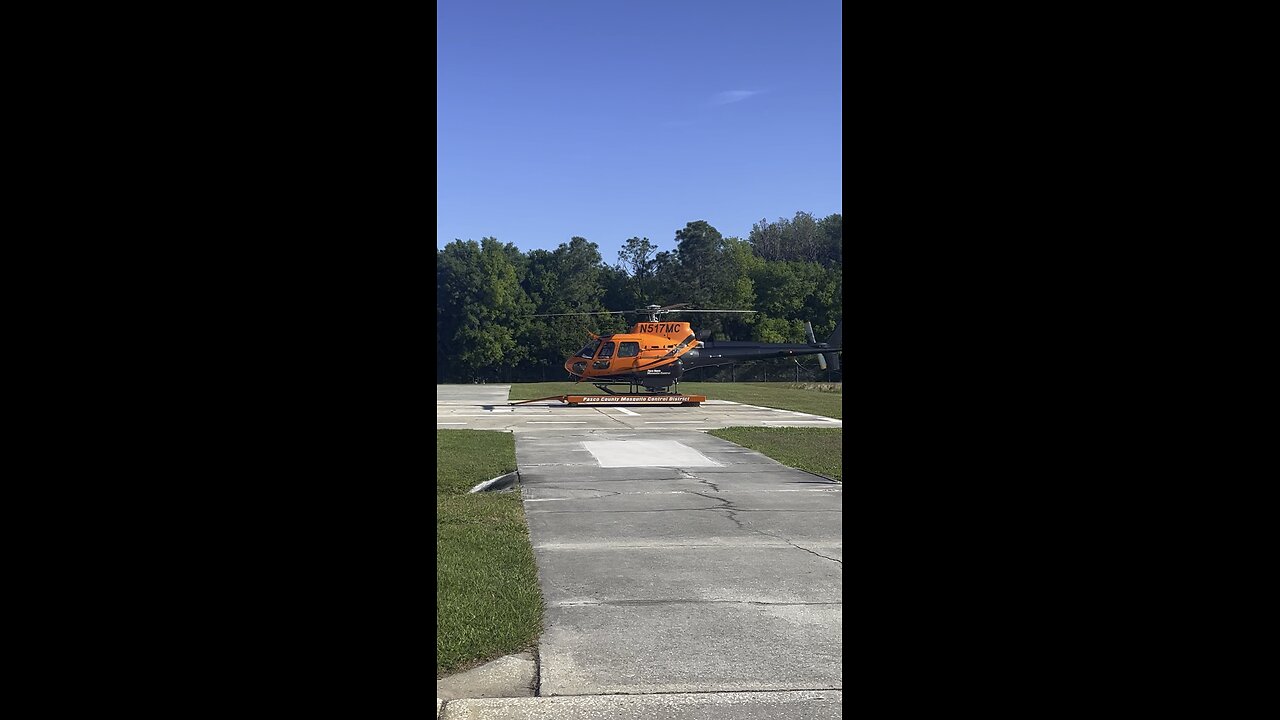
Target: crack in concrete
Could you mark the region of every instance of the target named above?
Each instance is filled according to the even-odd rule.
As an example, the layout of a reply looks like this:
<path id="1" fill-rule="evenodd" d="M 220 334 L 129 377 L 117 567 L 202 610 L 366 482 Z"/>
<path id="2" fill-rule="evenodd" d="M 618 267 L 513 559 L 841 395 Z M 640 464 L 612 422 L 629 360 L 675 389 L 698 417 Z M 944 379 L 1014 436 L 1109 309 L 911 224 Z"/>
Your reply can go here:
<path id="1" fill-rule="evenodd" d="M 584 500 L 597 499 L 600 497 L 605 497 L 615 495 L 622 495 L 621 491 L 608 491 L 595 488 L 564 487 L 544 485 L 538 484 L 535 489 L 552 489 L 559 490 L 588 491 L 602 493 L 602 496 L 583 498 L 568 498 L 571 499 L 579 499 Z"/>
<path id="2" fill-rule="evenodd" d="M 720 506 L 707 508 L 630 511 L 593 511 L 597 512 L 659 512 L 717 510 L 725 511 L 726 517 L 732 521 L 738 529 L 778 539 L 795 548 L 842 565 L 842 560 L 819 553 L 792 542 L 787 538 L 750 527 L 736 516 L 741 512 L 757 512 L 733 507 L 733 501 L 721 496 L 712 496 L 690 490 L 680 491 L 722 503 Z M 672 478 L 662 478 L 657 481 L 676 480 L 692 480 L 707 485 L 716 493 L 722 493 L 717 484 L 710 480 L 692 473 L 682 468 L 676 468 L 679 475 Z M 559 514 L 563 512 L 583 512 L 581 511 L 538 511 L 533 514 Z M 778 510 L 761 510 L 760 512 L 778 512 Z M 814 512 L 836 512 L 834 511 L 810 511 Z M 614 491 L 614 496 L 622 493 Z M 586 488 L 598 492 L 604 491 Z"/>
<path id="3" fill-rule="evenodd" d="M 680 474 L 680 479 L 690 479 L 708 485 L 714 491 L 718 493 L 721 492 L 720 489 L 713 481 L 691 473 L 681 468 L 677 468 L 677 470 Z"/>
<path id="4" fill-rule="evenodd" d="M 616 416 L 604 412 L 604 408 L 600 407 L 592 407 L 599 415 L 614 421 L 626 429 L 635 429 Z M 591 430 L 592 433 L 598 432 L 598 430 Z"/>
<path id="5" fill-rule="evenodd" d="M 817 552 L 793 543 L 788 539 L 777 535 L 757 530 L 753 530 L 755 532 L 779 539 L 796 548 L 822 558 L 827 559 L 842 565 L 842 560 L 823 555 Z"/>
<path id="6" fill-rule="evenodd" d="M 721 506 L 707 509 L 712 510 L 724 510 L 727 516 L 735 525 L 739 529 L 751 532 L 756 532 L 745 526 L 737 517 L 738 509 L 733 507 L 733 501 L 722 496 L 718 497 L 708 496 L 702 493 L 687 491 L 691 494 L 697 495 L 709 499 L 713 499 L 723 503 Z M 718 493 L 720 492 L 719 488 L 714 485 L 711 481 L 692 475 L 682 470 L 690 479 L 694 479 L 704 483 L 710 486 Z"/>
<path id="7" fill-rule="evenodd" d="M 691 491 L 686 492 L 710 499 L 718 500 L 724 504 L 720 507 L 706 508 L 710 510 L 724 510 L 728 518 L 740 529 L 781 540 L 791 546 L 822 558 L 830 560 L 842 565 L 842 560 L 823 555 L 814 551 L 796 544 L 784 537 L 749 527 L 736 517 L 739 512 L 781 512 L 777 510 L 752 511 L 734 508 L 731 501 L 722 497 L 713 497 Z M 827 511 L 809 511 L 813 512 L 829 512 Z"/>

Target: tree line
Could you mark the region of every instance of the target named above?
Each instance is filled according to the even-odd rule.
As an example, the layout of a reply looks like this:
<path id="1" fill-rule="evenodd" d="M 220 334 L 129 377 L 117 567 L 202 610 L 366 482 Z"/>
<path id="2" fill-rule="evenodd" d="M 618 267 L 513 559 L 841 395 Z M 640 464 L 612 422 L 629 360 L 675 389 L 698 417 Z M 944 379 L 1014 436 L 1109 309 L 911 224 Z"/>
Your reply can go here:
<path id="1" fill-rule="evenodd" d="M 520 251 L 515 245 L 492 238 L 453 241 L 437 252 L 437 383 L 551 380 L 569 379 L 562 362 L 589 341 L 589 334 L 626 331 L 636 316 L 603 315 L 536 318 L 538 314 L 632 310 L 651 304 L 690 303 L 694 308 L 756 310 L 754 314 L 689 314 L 669 317 L 688 321 L 707 338 L 772 342 L 805 342 L 804 322 L 810 321 L 819 340 L 828 336 L 842 316 L 842 221 L 840 213 L 817 219 L 804 211 L 793 217 L 755 223 L 747 238 L 724 237 L 706 221 L 698 220 L 675 232 L 675 250 L 661 251 L 647 238 L 628 238 L 613 265 L 603 260 L 597 244 L 576 236 L 553 250 Z"/>

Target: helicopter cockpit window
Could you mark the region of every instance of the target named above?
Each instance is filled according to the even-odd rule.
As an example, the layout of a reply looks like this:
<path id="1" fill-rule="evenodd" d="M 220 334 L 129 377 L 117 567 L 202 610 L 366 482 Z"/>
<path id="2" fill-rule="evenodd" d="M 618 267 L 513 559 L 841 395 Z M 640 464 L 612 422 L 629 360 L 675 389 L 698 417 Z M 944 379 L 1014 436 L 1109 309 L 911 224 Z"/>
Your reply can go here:
<path id="1" fill-rule="evenodd" d="M 592 358 L 600 344 L 600 340 L 595 339 L 582 349 L 578 354 L 579 357 L 588 358 Z"/>
<path id="2" fill-rule="evenodd" d="M 618 354 L 618 358 L 634 357 L 639 354 L 639 342 L 622 342 L 619 347 Z"/>
<path id="3" fill-rule="evenodd" d="M 608 341 L 601 349 L 597 358 L 593 363 L 593 368 L 598 369 L 608 369 L 614 351 L 615 343 Z"/>

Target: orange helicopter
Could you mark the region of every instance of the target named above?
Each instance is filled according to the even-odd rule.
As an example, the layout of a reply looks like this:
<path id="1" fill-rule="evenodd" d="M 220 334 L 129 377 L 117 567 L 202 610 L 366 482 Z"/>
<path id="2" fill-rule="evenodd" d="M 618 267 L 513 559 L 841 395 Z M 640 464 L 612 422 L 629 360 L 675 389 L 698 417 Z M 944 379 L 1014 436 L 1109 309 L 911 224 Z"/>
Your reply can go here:
<path id="1" fill-rule="evenodd" d="M 539 317 L 578 315 L 631 314 L 647 316 L 647 321 L 636 321 L 630 332 L 601 335 L 590 333 L 592 340 L 576 354 L 565 360 L 564 367 L 578 382 L 589 380 L 602 391 L 614 395 L 607 385 L 627 383 L 633 395 L 643 388 L 645 392 L 670 394 L 686 370 L 699 367 L 728 364 L 739 361 L 805 355 L 818 355 L 821 368 L 840 369 L 839 361 L 842 321 L 838 322 L 833 334 L 823 343 L 816 343 L 811 324 L 806 323 L 809 344 L 701 340 L 687 322 L 661 320 L 662 316 L 672 313 L 755 313 L 747 310 L 695 310 L 683 303 L 668 306 L 651 305 L 634 311 L 610 311 L 533 315 Z"/>

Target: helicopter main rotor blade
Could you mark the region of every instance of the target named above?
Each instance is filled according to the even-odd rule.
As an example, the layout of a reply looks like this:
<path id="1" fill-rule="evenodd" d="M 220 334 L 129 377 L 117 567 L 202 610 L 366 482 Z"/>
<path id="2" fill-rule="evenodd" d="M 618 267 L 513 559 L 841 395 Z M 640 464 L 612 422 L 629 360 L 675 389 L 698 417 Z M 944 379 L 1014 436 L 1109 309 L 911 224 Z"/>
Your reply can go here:
<path id="1" fill-rule="evenodd" d="M 628 311 L 602 311 L 598 312 L 584 312 L 564 313 L 542 314 L 537 314 L 526 317 L 543 317 L 560 316 L 583 315 L 617 314 L 624 314 Z"/>
<path id="2" fill-rule="evenodd" d="M 690 305 L 690 303 L 679 303 L 677 304 L 669 305 L 658 308 L 660 310 L 668 310 L 678 308 L 686 307 Z"/>
<path id="3" fill-rule="evenodd" d="M 755 313 L 759 311 L 732 310 L 674 310 L 671 312 L 690 313 Z"/>

